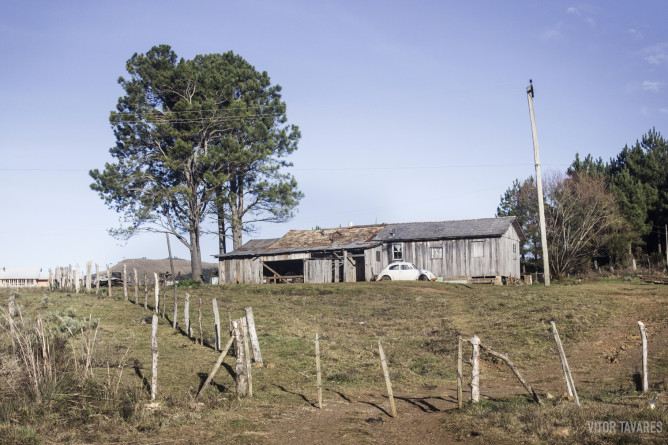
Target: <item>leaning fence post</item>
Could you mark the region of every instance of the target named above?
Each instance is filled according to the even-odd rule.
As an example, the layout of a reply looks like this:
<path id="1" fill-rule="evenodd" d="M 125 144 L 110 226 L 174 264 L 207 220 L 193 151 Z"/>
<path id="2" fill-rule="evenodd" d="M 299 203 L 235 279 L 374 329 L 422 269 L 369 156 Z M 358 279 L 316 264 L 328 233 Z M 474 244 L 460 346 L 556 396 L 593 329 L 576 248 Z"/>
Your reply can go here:
<path id="1" fill-rule="evenodd" d="M 219 356 L 219 357 L 212 370 L 209 374 L 206 380 L 196 395 L 194 399 L 198 399 L 200 395 L 210 383 L 216 374 L 223 361 L 229 350 L 234 340 L 234 335 L 229 340 L 224 349 Z"/>
<path id="2" fill-rule="evenodd" d="M 644 323 L 640 321 L 638 321 L 642 344 L 642 355 L 641 359 L 642 363 L 642 392 L 648 392 L 648 372 L 647 349 L 647 335 Z"/>
<path id="3" fill-rule="evenodd" d="M 322 410 L 322 393 L 321 370 L 321 364 L 320 355 L 319 338 L 317 332 L 315 335 L 315 342 L 316 368 L 317 378 L 318 400 L 318 408 Z"/>
<path id="4" fill-rule="evenodd" d="M 151 339 L 152 359 L 152 372 L 151 395 L 151 400 L 155 401 L 157 393 L 158 361 L 158 346 L 157 339 L 158 317 L 154 314 L 152 318 L 152 335 Z"/>
<path id="5" fill-rule="evenodd" d="M 380 340 L 378 340 L 379 356 L 380 354 L 381 365 L 385 380 L 390 404 L 390 414 L 393 418 L 397 417 L 397 413 L 395 404 L 393 394 L 390 377 L 385 355 L 383 350 L 382 345 Z"/>
<path id="6" fill-rule="evenodd" d="M 159 283 L 158 274 L 154 272 L 154 297 L 155 305 L 154 309 L 156 314 L 159 314 L 159 298 L 160 300 L 159 293 Z"/>
<path id="7" fill-rule="evenodd" d="M 253 312 L 252 307 L 248 307 L 245 309 L 246 313 L 246 317 L 251 345 L 253 353 L 254 362 L 260 364 L 258 365 L 263 365 L 263 362 L 257 334 L 255 325 Z"/>
<path id="8" fill-rule="evenodd" d="M 574 383 L 563 347 L 554 321 L 551 321 L 551 327 L 555 341 L 558 351 L 560 360 L 562 365 L 562 369 L 567 383 L 567 387 L 569 395 L 573 397 L 576 404 L 579 408 L 580 404 L 579 399 Z"/>
<path id="9" fill-rule="evenodd" d="M 458 409 L 462 408 L 463 401 L 462 386 L 462 378 L 463 374 L 462 363 L 462 346 L 463 340 L 461 336 L 458 336 L 457 366 L 457 399 Z"/>
<path id="10" fill-rule="evenodd" d="M 480 364 L 479 359 L 480 353 L 479 349 L 480 341 L 479 337 L 475 335 L 469 340 L 472 345 L 472 369 L 471 392 L 471 400 L 474 402 L 479 402 L 479 384 Z"/>
<path id="11" fill-rule="evenodd" d="M 220 350 L 220 320 L 218 307 L 217 300 L 214 298 L 212 302 L 214 317 L 214 347 L 216 351 Z M 235 348 L 239 345 L 235 344 Z"/>

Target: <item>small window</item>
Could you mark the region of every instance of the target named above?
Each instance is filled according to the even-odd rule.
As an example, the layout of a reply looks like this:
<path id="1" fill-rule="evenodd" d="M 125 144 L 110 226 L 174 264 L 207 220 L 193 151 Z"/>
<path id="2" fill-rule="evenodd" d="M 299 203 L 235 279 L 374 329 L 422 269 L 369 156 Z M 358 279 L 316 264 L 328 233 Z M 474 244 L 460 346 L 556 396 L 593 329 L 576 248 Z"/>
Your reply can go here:
<path id="1" fill-rule="evenodd" d="M 442 259 L 443 257 L 443 248 L 441 247 L 432 247 L 431 250 L 431 259 Z"/>
<path id="2" fill-rule="evenodd" d="M 474 241 L 472 242 L 471 243 L 471 257 L 475 258 L 484 256 L 484 249 L 483 247 L 484 245 L 482 241 Z"/>
<path id="3" fill-rule="evenodd" d="M 403 258 L 403 254 L 402 250 L 403 244 L 401 243 L 396 243 L 392 244 L 392 254 L 393 260 L 402 260 Z"/>
<path id="4" fill-rule="evenodd" d="M 380 262 L 381 260 L 381 253 L 380 251 L 376 251 L 376 262 Z"/>

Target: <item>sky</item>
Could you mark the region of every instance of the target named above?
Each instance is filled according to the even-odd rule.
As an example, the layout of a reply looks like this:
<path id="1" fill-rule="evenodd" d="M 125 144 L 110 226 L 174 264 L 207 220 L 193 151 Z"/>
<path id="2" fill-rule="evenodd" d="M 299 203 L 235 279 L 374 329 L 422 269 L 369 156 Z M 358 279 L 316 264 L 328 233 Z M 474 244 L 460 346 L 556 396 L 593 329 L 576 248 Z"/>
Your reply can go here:
<path id="1" fill-rule="evenodd" d="M 282 87 L 289 123 L 299 126 L 302 136 L 290 170 L 305 195 L 292 219 L 285 223 L 260 225 L 255 233 L 243 239 L 280 237 L 289 230 L 366 224 L 482 218 L 494 216 L 502 194 L 514 181 L 534 174 L 533 146 L 526 88 L 532 78 L 535 90 L 534 107 L 543 173 L 565 171 L 578 152 L 607 160 L 654 128 L 664 134 L 668 129 L 668 33 L 665 26 L 668 4 L 664 1 L 605 1 L 581 3 L 562 1 L 261 1 L 59 1 L 3 0 L 0 4 L 1 97 L 0 118 L 0 267 L 48 267 L 91 262 L 115 264 L 125 258 L 167 258 L 164 234 L 141 234 L 125 242 L 111 238 L 107 229 L 119 227 L 119 218 L 90 187 L 89 171 L 113 161 L 108 150 L 115 142 L 108 116 L 123 92 L 117 82 L 133 53 L 144 53 L 157 44 L 168 44 L 182 58 L 233 50 Z M 202 242 L 203 261 L 213 261 L 218 251 L 216 238 L 208 235 Z M 189 258 L 188 250 L 172 237 L 172 250 L 176 257 Z"/>

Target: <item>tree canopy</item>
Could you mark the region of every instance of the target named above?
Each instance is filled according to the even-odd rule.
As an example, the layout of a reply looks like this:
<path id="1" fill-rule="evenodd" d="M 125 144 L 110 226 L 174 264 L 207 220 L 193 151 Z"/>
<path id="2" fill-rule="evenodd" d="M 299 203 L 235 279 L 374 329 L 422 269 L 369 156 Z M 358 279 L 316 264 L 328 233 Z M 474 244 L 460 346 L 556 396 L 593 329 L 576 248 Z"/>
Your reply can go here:
<path id="1" fill-rule="evenodd" d="M 281 159 L 296 150 L 299 133 L 297 127 L 286 125 L 285 104 L 281 101 L 280 86 L 272 85 L 266 72 L 259 72 L 241 57 L 232 53 L 199 55 L 191 60 L 179 59 L 168 45 L 159 45 L 144 54 L 134 54 L 126 66 L 129 77 L 118 80 L 125 92 L 109 117 L 117 143 L 109 150 L 115 162 L 106 164 L 103 171 L 91 170 L 90 175 L 94 181 L 91 186 L 109 206 L 123 215 L 123 227 L 112 231 L 115 236 L 128 237 L 141 231 L 165 232 L 173 234 L 190 249 L 193 278 L 201 277 L 201 258 L 200 237 L 203 223 L 216 203 L 220 209 L 234 200 L 232 184 L 242 181 L 256 186 L 245 189 L 256 199 L 245 207 L 258 213 L 267 212 L 288 218 L 301 197 L 294 178 L 278 171 L 289 164 Z M 243 213 L 235 226 L 241 231 L 243 223 Z M 270 198 L 263 197 L 264 190 L 271 190 Z"/>

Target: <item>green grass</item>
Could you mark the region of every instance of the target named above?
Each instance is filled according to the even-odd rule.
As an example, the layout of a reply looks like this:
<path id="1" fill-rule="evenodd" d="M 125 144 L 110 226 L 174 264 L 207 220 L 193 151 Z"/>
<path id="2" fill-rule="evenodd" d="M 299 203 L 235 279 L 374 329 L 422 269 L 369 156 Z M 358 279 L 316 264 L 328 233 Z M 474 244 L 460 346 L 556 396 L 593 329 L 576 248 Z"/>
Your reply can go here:
<path id="1" fill-rule="evenodd" d="M 253 370 L 254 400 L 236 401 L 232 374 L 233 360 L 229 358 L 201 399 L 204 408 L 193 409 L 193 397 L 219 355 L 209 347 L 196 345 L 180 332 L 171 329 L 173 287 L 161 290 L 168 318 L 159 320 L 160 360 L 158 398 L 162 406 L 156 413 L 143 410 L 149 396 L 141 379 L 151 380 L 150 319 L 153 311 L 143 309 L 143 288 L 137 305 L 123 300 L 121 288 L 114 288 L 114 297 L 68 293 L 21 289 L 16 301 L 25 319 L 47 319 L 56 331 L 70 342 L 67 350 L 80 357 L 80 334 L 70 337 L 68 331 L 79 332 L 89 318 L 99 323 L 90 389 L 82 394 L 103 399 L 110 388 L 119 388 L 113 403 L 87 404 L 85 397 L 69 396 L 64 403 L 76 407 L 68 419 L 65 409 L 51 417 L 46 409 L 20 407 L 0 415 L 0 434 L 20 443 L 38 443 L 45 438 L 66 441 L 144 440 L 151 435 L 198 434 L 199 440 L 207 439 L 201 428 L 213 428 L 217 435 L 231 433 L 237 442 L 263 440 L 261 435 L 246 436 L 246 432 L 263 432 L 263 420 L 315 403 L 314 335 L 320 335 L 325 390 L 346 393 L 385 393 L 377 353 L 377 341 L 382 340 L 394 386 L 408 392 L 416 388 L 453 386 L 455 381 L 456 334 L 479 336 L 484 344 L 509 355 L 519 368 L 530 375 L 542 364 L 536 358 L 547 357 L 555 363 L 554 343 L 547 330 L 550 320 L 555 320 L 566 348 L 571 352 L 629 314 L 649 322 L 668 319 L 668 288 L 626 280 L 605 279 L 587 283 L 568 282 L 547 288 L 540 286 L 502 287 L 413 282 L 212 286 L 179 289 L 178 323 L 183 327 L 183 295 L 188 291 L 193 332 L 198 336 L 197 309 L 201 297 L 205 343 L 213 344 L 212 298 L 218 299 L 223 329 L 223 343 L 227 338 L 227 308 L 234 319 L 244 315 L 244 308 L 252 306 L 265 363 L 273 366 Z M 560 402 L 538 409 L 521 397 L 484 403 L 447 416 L 447 425 L 477 421 L 484 437 L 549 440 L 555 423 L 566 423 L 578 440 L 597 442 L 601 437 L 588 436 L 582 426 L 584 417 Z M 600 415 L 636 415 L 634 411 L 619 411 L 601 395 L 599 384 L 582 389 L 584 404 L 600 411 Z M 652 374 L 654 383 L 668 380 L 668 358 L 664 352 L 653 363 Z M 620 389 L 629 385 L 613 376 L 605 383 Z M 0 335 L 0 349 L 6 358 L 8 335 Z M 546 425 L 536 417 L 538 412 L 553 423 Z M 1 289 L 0 301 L 6 301 L 10 291 Z M 153 307 L 153 292 L 149 289 L 148 304 Z M 358 431 L 359 440 L 368 440 L 363 431 Z M 635 333 L 638 328 L 631 323 L 628 332 Z M 487 382 L 496 377 L 491 370 Z"/>

